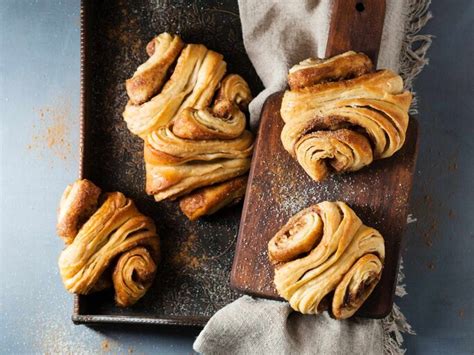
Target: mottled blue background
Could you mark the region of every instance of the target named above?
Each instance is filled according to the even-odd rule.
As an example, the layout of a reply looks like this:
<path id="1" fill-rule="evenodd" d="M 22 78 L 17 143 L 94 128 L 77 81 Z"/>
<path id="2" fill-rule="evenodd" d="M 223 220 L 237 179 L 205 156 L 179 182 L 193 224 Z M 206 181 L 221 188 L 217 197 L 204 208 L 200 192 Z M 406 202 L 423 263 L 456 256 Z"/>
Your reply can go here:
<path id="1" fill-rule="evenodd" d="M 0 221 L 0 352 L 11 353 L 103 352 L 122 353 L 132 352 L 190 353 L 193 340 L 198 333 L 197 329 L 164 327 L 146 328 L 111 326 L 94 330 L 83 326 L 74 326 L 71 321 L 72 297 L 65 292 L 59 278 L 56 262 L 63 243 L 55 236 L 55 216 L 58 199 L 65 186 L 78 176 L 80 28 L 79 1 L 37 1 L 1 0 L 0 5 L 0 150 L 1 154 Z M 438 354 L 470 354 L 474 353 L 473 266 L 474 223 L 473 218 L 474 182 L 473 145 L 473 72 L 472 68 L 474 3 L 470 0 L 438 1 L 432 3 L 433 19 L 423 31 L 437 36 L 429 53 L 430 64 L 416 81 L 419 104 L 421 131 L 420 153 L 410 211 L 417 222 L 408 225 L 404 255 L 408 296 L 398 302 L 418 335 L 405 337 L 409 353 Z"/>

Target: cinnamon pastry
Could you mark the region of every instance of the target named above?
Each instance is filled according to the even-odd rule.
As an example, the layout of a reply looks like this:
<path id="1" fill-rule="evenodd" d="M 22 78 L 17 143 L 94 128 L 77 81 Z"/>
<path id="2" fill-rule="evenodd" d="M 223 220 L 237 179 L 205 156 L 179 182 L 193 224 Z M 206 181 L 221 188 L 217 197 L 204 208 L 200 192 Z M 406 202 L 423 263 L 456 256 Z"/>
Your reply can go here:
<path id="1" fill-rule="evenodd" d="M 313 58 L 309 58 L 292 67 L 289 71 L 288 79 L 288 83 L 291 90 L 300 89 L 324 82 L 350 79 L 373 71 L 373 65 L 369 57 L 362 53 L 357 53 L 353 51 L 349 51 L 342 54 L 327 59 Z"/>
<path id="2" fill-rule="evenodd" d="M 250 169 L 250 157 L 245 158 L 229 159 L 220 159 L 209 162 L 193 162 L 177 165 L 155 165 L 146 163 L 146 192 L 150 195 L 154 195 L 155 201 L 160 201 L 166 199 L 173 199 L 184 195 L 198 188 L 222 182 L 244 174 Z"/>
<path id="3" fill-rule="evenodd" d="M 175 165 L 185 163 L 191 161 L 210 161 L 225 158 L 229 159 L 244 158 L 251 155 L 253 144 L 253 135 L 248 131 L 244 131 L 240 137 L 229 140 L 221 140 L 217 139 L 205 140 L 194 140 L 181 138 L 175 135 L 172 130 L 167 127 L 161 127 L 148 136 L 145 145 L 144 152 L 145 162 L 149 164 L 158 165 Z"/>
<path id="4" fill-rule="evenodd" d="M 225 73 L 226 65 L 221 54 L 208 50 L 204 45 L 188 44 L 179 56 L 177 64 L 171 77 L 164 86 L 161 92 L 149 101 L 139 105 L 133 105 L 132 102 L 127 103 L 123 116 L 130 131 L 143 138 L 154 130 L 170 122 L 175 115 L 187 107 L 203 108 L 208 106 L 220 81 Z"/>
<path id="5" fill-rule="evenodd" d="M 66 244 L 70 244 L 73 240 L 81 227 L 96 210 L 101 189 L 88 180 L 78 180 L 74 183 L 67 186 L 61 198 L 58 214 L 58 220 L 56 228 L 58 235 L 64 240 Z"/>
<path id="6" fill-rule="evenodd" d="M 200 110 L 193 108 L 187 108 L 180 113 L 173 122 L 172 129 L 173 133 L 182 138 L 191 139 L 231 139 L 239 137 L 244 131 L 246 124 L 246 119 L 244 114 L 241 110 L 246 109 L 252 97 L 247 83 L 238 75 L 234 74 L 230 74 L 224 78 L 222 82 L 212 109 L 208 108 Z"/>
<path id="7" fill-rule="evenodd" d="M 333 292 L 331 311 L 333 316 L 338 319 L 348 318 L 356 312 L 368 297 L 380 279 L 385 255 L 384 240 L 378 231 L 364 225 L 354 212 L 344 202 L 331 202 L 325 201 L 301 211 L 290 219 L 287 223 L 270 241 L 268 247 L 269 258 L 275 265 L 275 285 L 279 294 L 288 301 L 293 309 L 306 314 L 316 314 L 325 310 L 326 302 Z"/>
<path id="8" fill-rule="evenodd" d="M 135 99 L 129 91 L 130 98 L 123 115 L 129 129 L 144 140 L 144 155 L 146 171 L 146 192 L 154 196 L 156 201 L 180 197 L 196 189 L 218 184 L 242 175 L 248 171 L 253 145 L 253 135 L 246 129 L 246 118 L 244 112 L 252 98 L 249 87 L 243 78 L 235 74 L 229 74 L 225 78 L 226 64 L 221 55 L 208 49 L 202 45 L 190 44 L 185 46 L 178 58 L 176 66 L 170 78 L 157 95 L 147 102 Z M 169 42 L 179 37 L 163 34 L 147 45 L 147 51 L 151 57 L 144 65 L 150 64 L 160 75 L 168 70 L 171 54 L 165 55 L 166 50 L 171 51 Z M 213 212 L 228 203 L 222 196 L 222 202 L 219 198 L 210 200 L 207 207 L 202 207 L 202 212 L 192 212 L 193 216 Z M 209 188 L 206 193 L 207 199 L 218 192 L 223 193 L 235 185 L 229 182 L 221 186 L 222 191 L 215 186 Z M 156 80 L 161 83 L 144 88 L 149 92 L 160 90 L 162 79 Z M 143 71 L 137 70 L 134 76 L 138 82 Z M 180 43 L 177 39 L 173 50 L 178 48 Z M 160 47 L 162 40 L 169 44 L 164 44 Z"/>
<path id="9" fill-rule="evenodd" d="M 105 194 L 105 201 L 82 226 L 73 240 L 60 255 L 59 262 L 60 274 L 66 289 L 71 292 L 79 294 L 87 294 L 99 291 L 109 286 L 113 282 L 116 295 L 116 301 L 119 306 L 130 306 L 145 294 L 153 280 L 159 255 L 159 241 L 153 221 L 139 212 L 132 201 L 119 192 Z M 113 277 L 110 281 L 110 273 L 113 269 Z"/>
<path id="10" fill-rule="evenodd" d="M 126 89 L 129 97 L 132 104 L 137 105 L 144 103 L 157 93 L 163 84 L 168 70 L 175 61 L 183 48 L 184 44 L 180 37 L 175 35 L 171 35 L 168 33 L 162 33 L 151 41 L 147 46 L 147 50 L 150 56 L 148 60 L 138 67 L 132 78 L 126 80 Z"/>
<path id="11" fill-rule="evenodd" d="M 222 208 L 239 202 L 244 197 L 248 176 L 241 176 L 222 183 L 202 188 L 191 193 L 180 200 L 180 210 L 192 221 L 193 221 L 205 215 L 211 215 Z"/>
<path id="12" fill-rule="evenodd" d="M 411 93 L 403 90 L 403 81 L 400 76 L 388 70 L 371 72 L 372 66 L 366 55 L 348 52 L 326 60 L 307 60 L 292 68 L 289 75 L 290 90 L 286 91 L 282 100 L 281 115 L 285 123 L 281 136 L 283 146 L 300 164 L 314 180 L 319 181 L 325 178 L 330 171 L 341 172 L 356 171 L 368 165 L 374 160 L 390 157 L 403 146 L 409 119 L 408 112 L 412 97 Z"/>

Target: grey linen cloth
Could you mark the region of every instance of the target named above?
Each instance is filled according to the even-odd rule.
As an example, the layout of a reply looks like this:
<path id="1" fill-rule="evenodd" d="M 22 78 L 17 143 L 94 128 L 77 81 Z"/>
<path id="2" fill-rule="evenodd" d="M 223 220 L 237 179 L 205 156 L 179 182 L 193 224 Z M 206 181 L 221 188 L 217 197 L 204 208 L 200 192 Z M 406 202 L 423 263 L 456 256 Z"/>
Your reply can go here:
<path id="1" fill-rule="evenodd" d="M 287 303 L 260 299 L 255 299 L 248 296 L 244 296 L 218 311 L 211 319 L 194 343 L 194 350 L 204 354 L 341 354 L 383 354 L 383 328 L 380 320 L 362 319 L 357 319 L 349 321 L 338 321 L 330 318 L 327 313 L 317 316 L 303 315 L 293 311 Z"/>
<path id="2" fill-rule="evenodd" d="M 287 303 L 260 299 L 243 296 L 219 311 L 212 317 L 194 343 L 194 351 L 205 354 L 381 354 L 400 354 L 404 352 L 401 346 L 403 339 L 401 332 L 413 333 L 410 327 L 396 305 L 390 316 L 383 320 L 355 319 L 340 321 L 331 319 L 327 313 L 320 315 L 302 315 L 292 310 Z M 309 57 L 324 57 L 331 13 L 332 0 L 251 0 L 238 0 L 245 48 L 265 88 L 250 104 L 251 125 L 254 130 L 257 126 L 262 105 L 269 95 L 285 88 L 288 69 L 293 65 Z M 400 72 L 409 88 L 413 79 L 427 62 L 425 55 L 431 41 L 430 36 L 416 35 L 430 17 L 428 10 L 430 0 L 387 0 L 386 16 L 377 66 Z M 397 295 L 406 294 L 402 284 L 397 287 Z M 416 41 L 416 49 L 411 48 Z"/>

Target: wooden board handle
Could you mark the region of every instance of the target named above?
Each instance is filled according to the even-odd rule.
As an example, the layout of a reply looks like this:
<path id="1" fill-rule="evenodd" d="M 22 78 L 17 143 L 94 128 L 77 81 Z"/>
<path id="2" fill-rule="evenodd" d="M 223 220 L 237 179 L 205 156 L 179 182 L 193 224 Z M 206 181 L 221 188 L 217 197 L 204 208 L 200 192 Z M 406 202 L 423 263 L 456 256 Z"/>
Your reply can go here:
<path id="1" fill-rule="evenodd" d="M 351 50 L 363 52 L 369 56 L 375 65 L 376 64 L 380 46 L 384 22 L 386 5 L 385 0 L 335 0 L 334 2 L 326 52 L 326 57 L 333 56 Z"/>

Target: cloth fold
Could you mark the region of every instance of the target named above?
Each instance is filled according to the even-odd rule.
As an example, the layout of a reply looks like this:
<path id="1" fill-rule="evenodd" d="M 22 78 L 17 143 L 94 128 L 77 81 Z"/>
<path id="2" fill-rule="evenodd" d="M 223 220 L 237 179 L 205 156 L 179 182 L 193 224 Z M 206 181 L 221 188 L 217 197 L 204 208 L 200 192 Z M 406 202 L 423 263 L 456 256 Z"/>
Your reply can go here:
<path id="1" fill-rule="evenodd" d="M 243 296 L 219 311 L 213 316 L 194 343 L 194 351 L 205 354 L 344 354 L 348 353 L 363 354 L 402 354 L 403 332 L 414 334 L 405 318 L 396 305 L 390 315 L 384 320 L 352 319 L 341 321 L 333 320 L 326 314 L 315 316 L 302 315 L 292 311 L 287 303 L 259 299 Z M 250 59 L 265 88 L 249 105 L 251 128 L 256 131 L 262 106 L 268 96 L 277 91 L 285 88 L 288 69 L 293 65 L 309 57 L 324 57 L 329 29 L 332 0 L 279 1 L 275 0 L 239 0 L 239 5 L 244 44 Z M 417 34 L 432 16 L 428 11 L 430 0 L 387 0 L 384 26 L 377 67 L 392 69 L 403 77 L 406 87 L 410 90 L 414 78 L 428 62 L 426 53 L 431 43 L 431 36 Z M 401 281 L 403 277 L 400 271 L 396 295 L 402 296 L 406 293 Z M 416 113 L 416 107 L 412 107 L 411 113 Z"/>
<path id="2" fill-rule="evenodd" d="M 194 350 L 204 354 L 258 354 L 262 355 L 271 354 L 383 354 L 383 329 L 379 320 L 365 319 L 357 319 L 343 322 L 331 319 L 327 313 L 317 316 L 303 315 L 293 311 L 287 303 L 253 298 L 248 296 L 243 296 L 219 311 L 213 316 L 194 343 Z"/>

